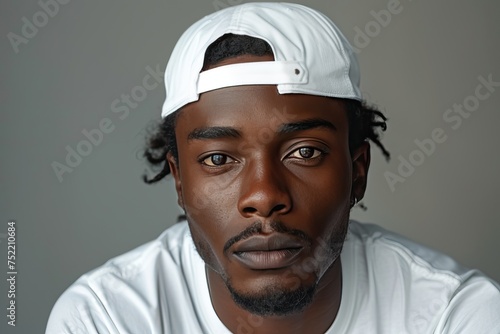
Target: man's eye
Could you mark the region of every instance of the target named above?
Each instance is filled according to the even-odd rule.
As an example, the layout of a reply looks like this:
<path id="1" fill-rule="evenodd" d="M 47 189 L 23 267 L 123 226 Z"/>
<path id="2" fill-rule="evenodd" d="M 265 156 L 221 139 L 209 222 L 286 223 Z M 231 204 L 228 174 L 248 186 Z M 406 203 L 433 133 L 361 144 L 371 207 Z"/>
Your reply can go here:
<path id="1" fill-rule="evenodd" d="M 221 166 L 234 161 L 234 160 L 227 156 L 228 155 L 218 154 L 212 154 L 201 161 L 202 164 L 212 167 Z"/>
<path id="2" fill-rule="evenodd" d="M 288 156 L 292 158 L 305 159 L 313 159 L 318 157 L 322 155 L 324 153 L 323 152 L 317 149 L 310 147 L 302 147 L 293 152 Z"/>

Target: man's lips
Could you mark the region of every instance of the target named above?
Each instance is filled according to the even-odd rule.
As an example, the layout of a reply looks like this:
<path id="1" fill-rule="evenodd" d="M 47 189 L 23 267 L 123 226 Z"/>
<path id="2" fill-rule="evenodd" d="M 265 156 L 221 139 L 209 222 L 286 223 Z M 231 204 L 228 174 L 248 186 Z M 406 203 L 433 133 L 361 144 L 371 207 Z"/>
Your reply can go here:
<path id="1" fill-rule="evenodd" d="M 280 234 L 274 234 L 269 236 L 259 235 L 248 238 L 236 243 L 232 252 L 236 260 L 248 268 L 256 270 L 275 269 L 285 268 L 294 262 L 304 248 L 304 243 L 291 236 Z"/>

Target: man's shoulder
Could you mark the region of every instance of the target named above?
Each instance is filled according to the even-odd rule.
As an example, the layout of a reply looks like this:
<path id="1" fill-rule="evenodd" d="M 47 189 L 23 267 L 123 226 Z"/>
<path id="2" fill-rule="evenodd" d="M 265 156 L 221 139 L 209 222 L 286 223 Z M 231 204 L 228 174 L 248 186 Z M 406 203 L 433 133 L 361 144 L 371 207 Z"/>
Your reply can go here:
<path id="1" fill-rule="evenodd" d="M 394 319 L 406 319 L 401 324 L 400 332 L 423 333 L 466 333 L 473 332 L 496 333 L 500 328 L 500 321 L 498 315 L 500 311 L 500 285 L 479 271 L 465 267 L 446 254 L 415 242 L 405 237 L 376 225 L 351 221 L 350 228 L 342 255 L 342 263 L 344 283 L 342 317 L 360 320 L 349 324 L 339 323 L 335 330 L 357 333 L 364 331 L 359 329 L 360 323 L 370 326 L 378 326 L 382 328 L 394 328 Z M 376 315 L 391 313 L 391 317 L 380 317 Z M 492 327 L 498 330 L 492 332 Z"/>
<path id="2" fill-rule="evenodd" d="M 183 261 L 191 260 L 196 254 L 186 221 L 174 225 L 168 228 L 160 234 L 157 238 L 109 260 L 102 265 L 80 277 L 75 283 L 84 283 L 94 288 L 103 284 L 107 285 L 108 280 L 115 283 L 119 280 L 123 283 L 131 283 L 146 276 L 153 275 L 158 276 L 168 269 L 170 275 L 174 275 L 174 268 L 182 265 Z"/>
<path id="3" fill-rule="evenodd" d="M 181 222 L 169 227 L 156 238 L 122 254 L 110 259 L 100 266 L 92 270 L 80 277 L 77 281 L 85 281 L 91 283 L 100 282 L 111 276 L 126 279 L 131 279 L 134 275 L 143 274 L 148 270 L 154 269 L 159 270 L 157 266 L 150 265 L 158 262 L 160 258 L 163 264 L 174 265 L 179 264 L 183 259 L 183 252 L 189 251 L 193 246 L 188 227 L 185 222 Z"/>
<path id="4" fill-rule="evenodd" d="M 460 300 L 465 297 L 471 303 L 472 299 L 481 300 L 477 297 L 494 298 L 498 310 L 500 303 L 500 287 L 499 283 L 488 277 L 481 271 L 463 265 L 453 258 L 442 252 L 420 244 L 403 236 L 385 229 L 377 225 L 356 222 L 352 222 L 345 256 L 349 262 L 350 274 L 369 278 L 365 280 L 355 278 L 360 287 L 365 287 L 376 295 L 399 289 L 406 292 L 406 299 L 412 298 L 425 303 L 430 301 L 422 297 L 436 299 L 439 295 L 440 303 L 445 304 Z"/>
<path id="5" fill-rule="evenodd" d="M 123 254 L 109 260 L 101 266 L 83 275 L 76 281 L 60 296 L 53 309 L 48 323 L 47 332 L 64 332 L 61 328 L 71 326 L 85 332 L 114 332 L 115 327 L 129 322 L 130 318 L 141 316 L 134 322 L 138 325 L 157 320 L 153 319 L 146 319 L 152 310 L 160 308 L 165 301 L 161 301 L 157 297 L 160 291 L 168 296 L 170 302 L 174 303 L 179 299 L 185 300 L 191 288 L 190 283 L 196 275 L 196 269 L 200 260 L 194 248 L 187 224 L 183 222 L 174 225 L 166 230 L 157 238 Z M 142 330 L 142 326 L 135 329 Z"/>
<path id="6" fill-rule="evenodd" d="M 366 257 L 371 261 L 375 261 L 381 264 L 403 266 L 408 266 L 417 272 L 419 270 L 424 270 L 423 274 L 432 272 L 436 274 L 444 275 L 453 280 L 462 281 L 472 270 L 462 265 L 454 259 L 446 254 L 429 246 L 423 245 L 395 232 L 386 229 L 378 225 L 351 221 L 348 237 L 350 242 L 352 242 L 354 247 L 362 248 Z"/>

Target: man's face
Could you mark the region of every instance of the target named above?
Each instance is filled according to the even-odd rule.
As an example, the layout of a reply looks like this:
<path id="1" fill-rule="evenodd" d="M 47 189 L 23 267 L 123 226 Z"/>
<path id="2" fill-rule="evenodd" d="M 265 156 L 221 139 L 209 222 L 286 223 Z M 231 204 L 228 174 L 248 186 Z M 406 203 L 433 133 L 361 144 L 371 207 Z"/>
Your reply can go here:
<path id="1" fill-rule="evenodd" d="M 363 195 L 369 158 L 367 144 L 351 156 L 348 144 L 348 121 L 343 102 L 337 99 L 299 94 L 279 94 L 275 85 L 255 85 L 224 88 L 202 94 L 199 100 L 184 107 L 177 120 L 176 135 L 178 150 L 178 167 L 169 156 L 179 198 L 179 203 L 185 210 L 192 236 L 198 251 L 208 267 L 222 279 L 232 293 L 236 302 L 255 313 L 268 314 L 284 314 L 298 310 L 310 301 L 319 282 L 339 256 L 347 229 L 351 198 L 356 194 L 358 200 Z M 290 303 L 286 295 L 305 299 L 304 305 L 286 310 Z M 245 56 L 234 58 L 226 63 L 263 59 L 262 57 Z M 265 301 L 276 303 L 260 311 L 246 304 L 261 304 Z"/>

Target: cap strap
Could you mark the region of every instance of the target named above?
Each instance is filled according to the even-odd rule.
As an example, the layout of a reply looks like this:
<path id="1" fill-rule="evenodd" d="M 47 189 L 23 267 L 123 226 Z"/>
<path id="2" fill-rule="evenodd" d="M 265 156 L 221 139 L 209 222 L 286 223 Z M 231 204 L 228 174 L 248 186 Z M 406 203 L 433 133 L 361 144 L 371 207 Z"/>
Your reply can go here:
<path id="1" fill-rule="evenodd" d="M 226 65 L 214 68 L 200 73 L 197 88 L 198 94 L 225 87 L 256 84 L 261 85 L 270 84 L 298 84 L 307 83 L 308 78 L 306 69 L 301 62 L 291 61 L 262 61 L 260 62 L 251 62 Z"/>

